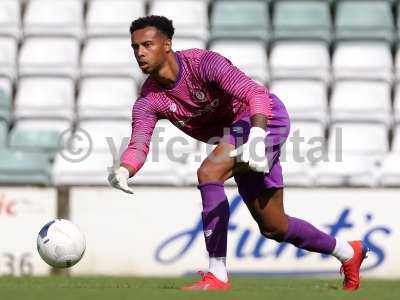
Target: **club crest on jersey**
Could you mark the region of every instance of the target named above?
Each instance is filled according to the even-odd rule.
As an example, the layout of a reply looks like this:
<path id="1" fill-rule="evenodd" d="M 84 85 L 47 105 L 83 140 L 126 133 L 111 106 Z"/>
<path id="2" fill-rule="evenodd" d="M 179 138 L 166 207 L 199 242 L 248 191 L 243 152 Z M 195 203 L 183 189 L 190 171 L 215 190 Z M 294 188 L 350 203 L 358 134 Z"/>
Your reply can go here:
<path id="1" fill-rule="evenodd" d="M 176 112 L 177 108 L 176 104 L 175 103 L 171 103 L 169 107 L 169 110 L 172 112 Z"/>
<path id="2" fill-rule="evenodd" d="M 199 102 L 205 102 L 207 100 L 204 92 L 200 90 L 195 90 L 194 89 L 193 94 L 194 99 L 198 101 Z"/>

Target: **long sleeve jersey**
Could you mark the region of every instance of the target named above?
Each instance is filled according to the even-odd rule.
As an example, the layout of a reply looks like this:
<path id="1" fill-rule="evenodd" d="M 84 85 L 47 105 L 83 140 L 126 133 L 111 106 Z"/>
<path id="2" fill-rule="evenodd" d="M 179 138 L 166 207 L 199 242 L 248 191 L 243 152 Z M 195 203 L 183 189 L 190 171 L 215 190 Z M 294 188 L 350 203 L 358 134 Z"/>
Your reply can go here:
<path id="1" fill-rule="evenodd" d="M 143 85 L 140 96 L 133 105 L 132 118 L 132 132 L 129 146 L 122 155 L 121 162 L 137 170 L 141 168 L 147 156 L 154 127 L 159 119 L 167 119 L 191 137 L 204 142 L 209 142 L 211 138 L 215 143 L 215 137 L 222 137 L 224 128 L 229 127 L 233 123 L 238 120 L 245 114 L 262 114 L 269 118 L 273 118 L 272 111 L 273 101 L 265 87 L 252 80 L 236 67 L 227 59 L 221 55 L 212 51 L 197 49 L 191 49 L 175 52 L 179 68 L 177 79 L 173 86 L 165 88 L 150 76 Z"/>

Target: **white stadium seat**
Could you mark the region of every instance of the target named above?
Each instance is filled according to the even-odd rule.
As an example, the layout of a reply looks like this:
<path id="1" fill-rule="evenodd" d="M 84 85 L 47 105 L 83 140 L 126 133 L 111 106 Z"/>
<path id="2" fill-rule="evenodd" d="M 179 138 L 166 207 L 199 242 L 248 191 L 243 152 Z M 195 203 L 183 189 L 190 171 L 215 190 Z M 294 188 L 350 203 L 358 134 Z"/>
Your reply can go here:
<path id="1" fill-rule="evenodd" d="M 143 75 L 135 59 L 133 50 L 132 50 L 129 38 L 93 38 L 88 39 L 83 51 L 81 58 L 81 72 L 82 76 L 128 76 L 132 77 L 139 82 L 143 80 Z"/>
<path id="2" fill-rule="evenodd" d="M 16 39 L 19 39 L 21 34 L 21 13 L 20 2 L 13 0 L 0 0 L 0 35 L 5 36 L 3 35 L 10 36 Z"/>
<path id="3" fill-rule="evenodd" d="M 386 186 L 400 186 L 400 124 L 397 124 L 394 129 L 393 132 L 392 148 L 390 153 L 389 153 L 384 157 L 380 171 L 380 181 L 381 185 Z"/>
<path id="4" fill-rule="evenodd" d="M 394 126 L 393 134 L 392 147 L 391 146 L 392 152 L 395 152 L 400 153 L 400 124 L 396 124 L 395 128 Z"/>
<path id="5" fill-rule="evenodd" d="M 15 124 L 14 128 L 17 128 L 23 130 L 27 129 L 40 130 L 46 130 L 50 129 L 52 130 L 56 130 L 60 132 L 67 131 L 71 131 L 72 129 L 72 123 L 71 121 L 58 119 L 59 120 L 49 119 L 19 119 Z"/>
<path id="6" fill-rule="evenodd" d="M 381 185 L 386 187 L 393 186 L 397 187 L 400 186 L 400 154 L 397 150 L 396 152 L 392 152 L 387 155 L 383 160 L 381 169 L 380 170 L 380 183 Z"/>
<path id="7" fill-rule="evenodd" d="M 127 118 L 126 120 L 98 120 L 82 121 L 77 124 L 77 129 L 86 131 L 90 138 L 92 151 L 99 152 L 109 152 L 113 154 L 116 158 L 119 158 L 121 153 L 121 145 L 124 145 L 124 150 L 129 143 L 131 131 L 131 126 L 130 122 Z"/>
<path id="8" fill-rule="evenodd" d="M 181 1 L 183 0 L 152 0 L 149 15 L 161 15 L 165 16 L 173 21 L 176 37 L 194 37 L 206 40 L 208 33 L 207 27 L 208 25 L 208 20 L 207 3 L 203 1 L 189 0 Z"/>
<path id="9" fill-rule="evenodd" d="M 15 118 L 31 118 L 54 119 L 59 119 L 74 120 L 74 83 L 72 79 L 64 78 L 58 78 L 31 77 L 20 79 L 15 102 Z"/>
<path id="10" fill-rule="evenodd" d="M 131 182 L 135 184 L 150 185 L 171 185 L 178 186 L 183 185 L 184 181 L 183 173 L 185 168 L 184 164 L 180 162 L 172 161 L 165 154 L 161 154 L 157 160 L 157 161 L 148 159 L 143 166 L 139 171 L 134 177 Z"/>
<path id="11" fill-rule="evenodd" d="M 32 1 L 29 1 L 24 15 L 24 36 L 34 35 L 59 36 L 63 35 L 72 36 L 79 39 L 82 37 L 83 31 L 83 10 L 84 2 L 80 0 L 36 0 Z"/>
<path id="12" fill-rule="evenodd" d="M 331 101 L 331 117 L 332 121 L 354 121 L 358 120 L 365 121 L 377 121 L 390 125 L 392 120 L 391 109 L 391 87 L 389 83 L 385 81 L 357 81 L 354 80 L 350 81 L 336 81 L 333 89 Z"/>
<path id="13" fill-rule="evenodd" d="M 394 101 L 393 106 L 394 114 L 394 118 L 396 123 L 400 122 L 400 82 L 397 82 L 395 86 Z"/>
<path id="14" fill-rule="evenodd" d="M 377 186 L 379 174 L 377 171 L 383 157 L 388 151 L 388 143 L 387 128 L 385 124 L 377 123 L 360 123 L 340 122 L 333 125 L 330 130 L 329 149 L 329 162 L 320 162 L 316 168 L 315 173 L 315 184 L 322 186 L 341 186 L 345 185 L 356 186 Z M 338 129 L 341 129 L 341 135 Z"/>
<path id="15" fill-rule="evenodd" d="M 0 90 L 1 90 L 7 95 L 11 96 L 12 94 L 13 89 L 11 80 L 9 78 L 1 77 L 0 75 Z"/>
<path id="16" fill-rule="evenodd" d="M 250 77 L 264 84 L 268 79 L 268 71 L 266 50 L 264 42 L 260 41 L 220 40 L 212 43 L 210 50 L 219 53 L 227 58 L 236 66 Z"/>
<path id="17" fill-rule="evenodd" d="M 206 47 L 206 45 L 204 41 L 199 39 L 193 38 L 182 38 L 176 37 L 178 38 L 174 38 L 172 42 L 172 47 L 174 51 L 184 50 L 189 49 L 196 48 L 201 49 L 205 49 Z"/>
<path id="18" fill-rule="evenodd" d="M 389 45 L 386 43 L 373 42 L 342 42 L 337 45 L 333 55 L 333 74 L 335 79 L 370 79 L 385 80 L 389 82 L 392 82 L 392 72 L 393 66 L 391 51 Z"/>
<path id="19" fill-rule="evenodd" d="M 395 56 L 395 60 L 394 64 L 396 80 L 399 81 L 400 79 L 400 48 L 397 48 L 396 54 Z M 399 25 L 400 23 L 400 17 L 399 19 Z"/>
<path id="20" fill-rule="evenodd" d="M 18 49 L 17 42 L 14 38 L 10 37 L 0 37 L 0 77 L 6 77 L 10 79 L 10 80 L 14 80 L 16 76 L 17 70 L 17 51 Z"/>
<path id="21" fill-rule="evenodd" d="M 81 119 L 104 118 L 130 118 L 131 116 L 132 107 L 137 95 L 137 87 L 135 82 L 132 78 L 124 77 L 120 78 L 112 77 L 108 78 L 104 77 L 89 77 L 81 80 L 80 85 L 79 94 L 77 102 L 78 112 L 78 117 Z"/>
<path id="22" fill-rule="evenodd" d="M 282 149 L 285 154 L 290 157 L 294 157 L 294 160 L 299 161 L 298 156 L 304 157 L 309 163 L 309 160 L 325 149 L 325 145 L 326 141 L 325 136 L 325 129 L 323 123 L 316 121 L 292 121 L 291 124 L 290 133 L 287 140 Z"/>
<path id="23" fill-rule="evenodd" d="M 357 123 L 347 122 L 338 122 L 333 124 L 330 130 L 329 141 L 329 151 L 333 152 L 337 149 L 337 145 L 341 144 L 341 148 L 344 153 L 353 154 L 362 154 L 375 156 L 379 157 L 386 153 L 389 149 L 387 127 L 381 123 L 375 123 L 361 122 Z"/>
<path id="24" fill-rule="evenodd" d="M 280 163 L 282 168 L 282 172 L 285 186 L 298 186 L 307 187 L 312 186 L 313 180 L 311 168 L 311 164 L 305 160 L 296 160 L 292 155 L 287 155 L 285 158 L 281 157 Z"/>
<path id="25" fill-rule="evenodd" d="M 117 35 L 129 37 L 129 30 L 131 22 L 136 19 L 145 15 L 145 1 L 138 0 L 134 1 L 130 0 L 92 0 L 88 2 L 88 10 L 86 18 L 87 35 L 90 37 L 94 36 Z"/>
<path id="26" fill-rule="evenodd" d="M 353 186 L 362 186 L 373 187 L 377 185 L 379 179 L 377 162 L 368 155 L 361 155 L 343 154 L 340 161 L 335 161 L 335 154 L 329 153 L 329 162 L 321 162 L 316 166 L 314 174 L 314 186 L 334 186 L 338 187 Z"/>
<path id="27" fill-rule="evenodd" d="M 281 41 L 275 43 L 272 47 L 270 58 L 270 63 L 271 75 L 273 79 L 282 78 L 320 79 L 326 82 L 330 81 L 330 58 L 327 44 L 323 42 L 313 41 Z"/>
<path id="28" fill-rule="evenodd" d="M 304 80 L 301 79 L 297 80 L 276 80 L 271 83 L 269 90 L 273 93 L 279 96 L 279 97 L 284 103 L 288 111 L 291 118 L 297 120 L 316 120 L 322 123 L 328 122 L 327 121 L 328 97 L 327 86 L 323 81 L 309 80 Z"/>
<path id="29" fill-rule="evenodd" d="M 78 75 L 79 54 L 80 48 L 79 41 L 74 38 L 43 38 L 34 37 L 30 38 L 27 38 L 21 48 L 19 59 L 19 72 L 21 76 L 30 75 L 45 75 L 66 76 L 74 78 Z"/>
<path id="30" fill-rule="evenodd" d="M 191 137 L 186 134 L 175 126 L 168 120 L 159 120 L 156 125 L 155 129 L 154 129 L 149 151 L 150 159 L 154 159 L 150 155 L 156 154 L 167 154 L 170 160 L 185 161 L 185 158 L 191 153 L 196 150 L 197 141 Z"/>
<path id="31" fill-rule="evenodd" d="M 91 152 L 85 159 L 78 161 L 80 162 L 67 160 L 60 154 L 56 156 L 53 169 L 53 182 L 56 186 L 71 185 L 109 185 L 107 179 L 109 172 L 113 166 L 113 157 L 110 152 Z"/>

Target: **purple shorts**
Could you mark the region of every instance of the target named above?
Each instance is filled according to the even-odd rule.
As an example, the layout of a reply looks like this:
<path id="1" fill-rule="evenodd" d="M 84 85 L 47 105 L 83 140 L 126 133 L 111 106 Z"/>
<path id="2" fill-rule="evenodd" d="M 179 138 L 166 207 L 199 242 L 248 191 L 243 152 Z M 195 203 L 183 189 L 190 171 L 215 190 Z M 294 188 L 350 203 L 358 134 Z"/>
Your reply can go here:
<path id="1" fill-rule="evenodd" d="M 256 172 L 251 170 L 242 174 L 233 176 L 238 186 L 238 191 L 244 201 L 247 201 L 256 197 L 266 188 L 279 188 L 284 186 L 281 166 L 279 161 L 281 148 L 289 135 L 290 127 L 290 120 L 286 108 L 279 98 L 272 94 L 270 94 L 273 102 L 272 112 L 274 116 L 268 120 L 267 130 L 271 132 L 266 139 L 266 151 L 270 169 L 269 173 L 264 173 Z M 228 138 L 228 142 L 236 147 L 236 148 L 247 141 L 251 126 L 250 118 L 250 114 L 245 114 L 241 119 L 237 121 L 231 126 Z"/>

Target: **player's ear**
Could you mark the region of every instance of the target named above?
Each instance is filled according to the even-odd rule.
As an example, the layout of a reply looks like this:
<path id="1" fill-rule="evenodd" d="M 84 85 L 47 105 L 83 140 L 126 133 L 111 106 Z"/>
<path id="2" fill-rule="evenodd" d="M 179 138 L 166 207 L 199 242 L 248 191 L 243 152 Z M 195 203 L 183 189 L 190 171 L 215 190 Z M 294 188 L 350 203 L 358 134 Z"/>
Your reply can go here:
<path id="1" fill-rule="evenodd" d="M 166 52 L 170 52 L 172 49 L 172 40 L 170 39 L 165 39 L 164 42 L 164 47 Z"/>

